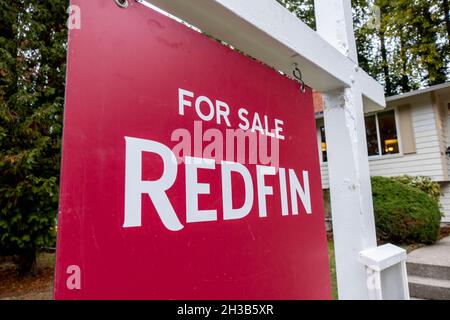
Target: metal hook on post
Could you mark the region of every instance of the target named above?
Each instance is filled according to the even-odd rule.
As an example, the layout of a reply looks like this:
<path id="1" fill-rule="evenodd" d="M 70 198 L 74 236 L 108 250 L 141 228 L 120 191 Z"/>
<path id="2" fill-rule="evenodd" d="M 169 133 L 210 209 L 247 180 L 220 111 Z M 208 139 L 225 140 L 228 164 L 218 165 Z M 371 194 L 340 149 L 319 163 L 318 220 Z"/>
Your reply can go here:
<path id="1" fill-rule="evenodd" d="M 128 8 L 129 5 L 128 0 L 115 0 L 115 3 L 121 8 Z"/>
<path id="2" fill-rule="evenodd" d="M 299 68 L 297 63 L 294 63 L 294 67 L 293 74 L 294 78 L 300 83 L 301 87 L 301 92 L 304 93 L 306 89 L 305 84 L 302 78 L 302 74 L 300 69 Z"/>

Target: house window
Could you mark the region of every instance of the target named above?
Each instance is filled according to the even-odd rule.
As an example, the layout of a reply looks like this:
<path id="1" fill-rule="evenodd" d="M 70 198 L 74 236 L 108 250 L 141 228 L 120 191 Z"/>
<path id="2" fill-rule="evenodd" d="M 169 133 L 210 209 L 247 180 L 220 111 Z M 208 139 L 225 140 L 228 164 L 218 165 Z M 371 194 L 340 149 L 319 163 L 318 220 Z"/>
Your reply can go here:
<path id="1" fill-rule="evenodd" d="M 395 110 L 379 113 L 375 115 L 368 116 L 365 118 L 366 134 L 368 153 L 369 156 L 376 156 L 398 154 L 399 152 L 399 147 L 395 115 Z M 325 135 L 325 129 L 323 125 L 320 129 L 322 154 L 322 161 L 327 163 L 327 155 Z"/>
<path id="2" fill-rule="evenodd" d="M 392 109 L 392 111 L 385 112 L 378 114 L 378 119 L 379 133 L 381 145 L 381 150 L 383 155 L 394 154 L 399 153 L 399 148 L 397 132 L 395 118 L 395 113 Z"/>
<path id="3" fill-rule="evenodd" d="M 320 129 L 321 142 L 322 160 L 323 162 L 327 162 L 327 149 L 325 133 L 325 127 L 323 126 L 321 126 Z"/>
<path id="4" fill-rule="evenodd" d="M 365 118 L 366 134 L 367 141 L 368 151 L 369 156 L 372 156 L 379 155 L 379 146 L 378 139 L 377 120 L 375 114 L 374 116 L 370 116 Z"/>

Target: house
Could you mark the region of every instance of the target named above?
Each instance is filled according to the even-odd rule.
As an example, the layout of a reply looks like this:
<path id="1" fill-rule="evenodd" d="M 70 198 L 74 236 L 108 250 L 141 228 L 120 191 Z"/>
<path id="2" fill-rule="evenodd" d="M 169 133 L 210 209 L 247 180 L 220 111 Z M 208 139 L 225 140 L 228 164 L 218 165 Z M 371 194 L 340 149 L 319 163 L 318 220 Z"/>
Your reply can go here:
<path id="1" fill-rule="evenodd" d="M 428 176 L 441 185 L 442 196 L 440 200 L 445 216 L 442 220 L 443 223 L 450 223 L 450 151 L 450 116 L 450 82 L 428 88 L 387 98 L 387 106 L 384 110 L 366 114 L 365 120 L 370 169 L 371 176 L 398 176 L 402 175 L 419 176 Z M 314 97 L 317 127 L 317 136 L 323 188 L 329 189 L 325 131 L 323 117 L 323 103 L 320 95 L 316 93 Z"/>

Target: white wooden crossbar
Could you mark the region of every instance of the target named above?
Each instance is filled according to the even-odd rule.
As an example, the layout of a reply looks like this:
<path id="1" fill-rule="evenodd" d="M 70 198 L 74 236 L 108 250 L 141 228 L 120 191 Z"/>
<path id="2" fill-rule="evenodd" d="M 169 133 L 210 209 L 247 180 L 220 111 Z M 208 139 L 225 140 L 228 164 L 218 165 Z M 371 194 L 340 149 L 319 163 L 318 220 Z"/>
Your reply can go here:
<path id="1" fill-rule="evenodd" d="M 206 33 L 225 42 L 276 69 L 281 71 L 290 76 L 295 62 L 300 65 L 305 83 L 317 91 L 324 92 L 351 86 L 353 80 L 361 84 L 365 110 L 369 111 L 385 107 L 385 100 L 383 87 L 362 70 L 358 70 L 354 61 L 344 55 L 322 38 L 313 30 L 282 6 L 274 0 L 139 0 L 147 2 L 197 27 Z"/>

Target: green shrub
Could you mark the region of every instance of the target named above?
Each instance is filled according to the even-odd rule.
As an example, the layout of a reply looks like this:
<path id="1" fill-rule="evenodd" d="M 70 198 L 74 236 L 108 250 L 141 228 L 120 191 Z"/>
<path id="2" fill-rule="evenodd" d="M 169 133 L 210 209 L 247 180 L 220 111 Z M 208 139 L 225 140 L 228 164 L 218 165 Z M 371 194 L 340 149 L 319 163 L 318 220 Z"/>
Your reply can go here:
<path id="1" fill-rule="evenodd" d="M 429 177 L 421 176 L 416 176 L 414 177 L 405 175 L 402 176 L 391 178 L 402 183 L 419 189 L 426 193 L 434 199 L 439 202 L 441 194 L 440 184 L 434 181 Z"/>
<path id="2" fill-rule="evenodd" d="M 373 199 L 376 225 L 378 237 L 380 241 L 387 241 L 397 243 L 420 243 L 429 244 L 434 243 L 437 239 L 440 227 L 441 213 L 439 207 L 438 201 L 419 189 L 400 182 L 395 179 L 380 177 L 372 177 L 372 183 Z"/>

